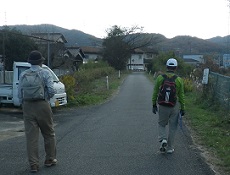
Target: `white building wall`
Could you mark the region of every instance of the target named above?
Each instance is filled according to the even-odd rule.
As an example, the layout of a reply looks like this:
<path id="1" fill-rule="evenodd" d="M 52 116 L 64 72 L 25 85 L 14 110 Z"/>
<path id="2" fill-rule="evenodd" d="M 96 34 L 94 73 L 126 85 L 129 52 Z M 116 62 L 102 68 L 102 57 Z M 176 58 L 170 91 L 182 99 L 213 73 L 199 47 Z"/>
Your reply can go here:
<path id="1" fill-rule="evenodd" d="M 142 54 L 133 54 L 132 53 L 131 58 L 129 61 L 129 65 L 131 66 L 129 66 L 131 70 L 144 70 L 144 55 Z"/>
<path id="2" fill-rule="evenodd" d="M 90 60 L 94 60 L 99 56 L 97 54 L 85 54 L 86 58 L 86 59 Z"/>
<path id="3" fill-rule="evenodd" d="M 223 65 L 225 68 L 230 67 L 230 54 L 224 54 L 223 57 Z"/>

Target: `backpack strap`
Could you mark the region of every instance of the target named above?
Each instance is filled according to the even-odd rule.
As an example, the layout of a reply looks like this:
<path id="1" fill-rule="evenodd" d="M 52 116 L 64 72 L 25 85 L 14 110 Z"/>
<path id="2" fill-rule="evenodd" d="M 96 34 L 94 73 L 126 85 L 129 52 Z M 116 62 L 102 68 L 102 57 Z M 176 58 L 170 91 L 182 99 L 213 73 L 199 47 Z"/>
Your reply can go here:
<path id="1" fill-rule="evenodd" d="M 174 74 L 171 78 L 173 78 L 173 80 L 177 80 L 176 79 L 178 76 Z"/>
<path id="2" fill-rule="evenodd" d="M 166 79 L 167 77 L 167 75 L 166 74 L 162 74 L 163 78 Z"/>
<path id="3" fill-rule="evenodd" d="M 163 78 L 166 79 L 167 77 L 174 80 L 178 77 L 175 73 L 172 77 L 169 77 L 165 74 L 162 74 Z"/>

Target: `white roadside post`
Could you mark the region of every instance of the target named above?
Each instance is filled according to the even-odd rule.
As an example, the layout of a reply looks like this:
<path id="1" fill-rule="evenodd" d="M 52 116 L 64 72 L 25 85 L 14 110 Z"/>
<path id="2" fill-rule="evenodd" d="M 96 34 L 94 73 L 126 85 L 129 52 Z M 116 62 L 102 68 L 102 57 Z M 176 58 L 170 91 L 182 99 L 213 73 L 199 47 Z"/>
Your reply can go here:
<path id="1" fill-rule="evenodd" d="M 109 83 L 108 76 L 106 76 L 106 79 L 107 89 L 109 89 Z"/>
<path id="2" fill-rule="evenodd" d="M 203 85 L 203 95 L 207 96 L 209 92 L 207 91 L 209 91 L 208 86 L 208 80 L 209 74 L 209 70 L 207 67 L 205 70 L 204 68 L 203 75 L 202 83 Z"/>
<path id="3" fill-rule="evenodd" d="M 208 83 L 209 72 L 209 68 L 205 68 L 207 69 L 204 69 L 203 74 L 202 84 L 203 84 L 207 85 Z"/>

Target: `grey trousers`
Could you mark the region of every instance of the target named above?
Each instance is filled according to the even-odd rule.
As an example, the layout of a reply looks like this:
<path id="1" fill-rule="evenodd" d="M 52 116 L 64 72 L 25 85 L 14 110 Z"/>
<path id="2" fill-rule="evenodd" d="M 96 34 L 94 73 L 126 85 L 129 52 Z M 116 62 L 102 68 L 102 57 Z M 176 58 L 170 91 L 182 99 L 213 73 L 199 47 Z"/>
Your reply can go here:
<path id="1" fill-rule="evenodd" d="M 38 145 L 39 139 L 39 128 L 41 132 L 44 139 L 44 144 L 46 155 L 45 159 L 47 160 L 56 158 L 56 141 L 54 128 L 53 123 L 53 114 L 50 106 L 48 102 L 43 100 L 41 101 L 25 101 L 23 104 L 23 112 L 25 131 L 26 138 L 27 144 L 27 148 L 28 160 L 30 165 L 35 165 L 33 164 L 39 165 L 39 155 L 38 151 L 39 151 Z"/>
<path id="2" fill-rule="evenodd" d="M 159 141 L 166 139 L 168 143 L 168 148 L 172 148 L 174 143 L 175 134 L 178 126 L 179 108 L 179 103 L 178 101 L 174 107 L 168 107 L 160 105 L 159 106 L 159 113 L 158 126 L 159 138 L 158 136 Z M 167 127 L 166 127 L 169 123 L 168 130 L 167 132 Z"/>

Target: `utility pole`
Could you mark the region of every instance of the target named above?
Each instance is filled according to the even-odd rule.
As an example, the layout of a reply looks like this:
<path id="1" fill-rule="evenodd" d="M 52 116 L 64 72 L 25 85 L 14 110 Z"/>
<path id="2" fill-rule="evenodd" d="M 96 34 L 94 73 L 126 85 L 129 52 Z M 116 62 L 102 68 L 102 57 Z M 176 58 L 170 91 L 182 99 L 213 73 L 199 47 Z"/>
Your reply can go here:
<path id="1" fill-rule="evenodd" d="M 228 22 L 228 30 L 227 43 L 227 53 L 230 54 L 229 51 L 229 40 L 230 39 L 229 36 L 230 38 L 229 33 L 230 28 L 229 30 L 230 24 L 230 0 L 226 0 L 228 1 L 228 5 L 227 5 L 229 9 Z"/>
<path id="2" fill-rule="evenodd" d="M 5 85 L 5 60 L 6 62 L 5 57 L 5 33 L 3 29 L 2 32 L 2 38 L 3 36 L 2 44 L 2 49 L 3 55 L 2 53 L 3 65 L 3 82 Z"/>
<path id="3" fill-rule="evenodd" d="M 47 55 L 48 59 L 47 57 L 48 61 L 47 59 L 48 65 L 48 67 L 52 68 L 49 66 L 51 66 L 50 63 L 50 40 L 49 42 L 50 37 L 50 33 L 48 31 L 48 42 L 47 51 L 48 49 Z"/>

